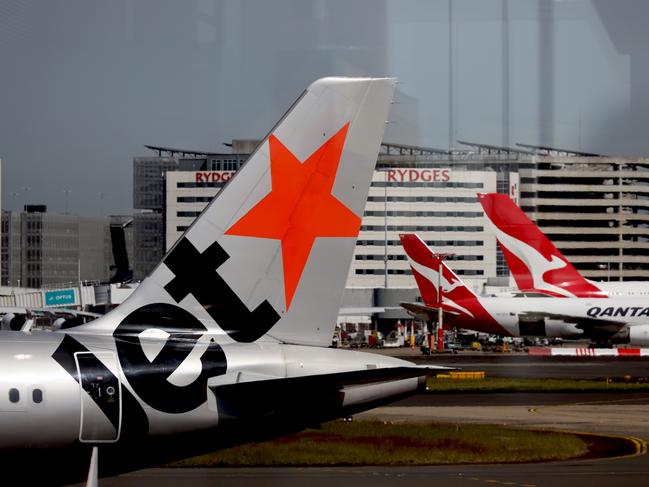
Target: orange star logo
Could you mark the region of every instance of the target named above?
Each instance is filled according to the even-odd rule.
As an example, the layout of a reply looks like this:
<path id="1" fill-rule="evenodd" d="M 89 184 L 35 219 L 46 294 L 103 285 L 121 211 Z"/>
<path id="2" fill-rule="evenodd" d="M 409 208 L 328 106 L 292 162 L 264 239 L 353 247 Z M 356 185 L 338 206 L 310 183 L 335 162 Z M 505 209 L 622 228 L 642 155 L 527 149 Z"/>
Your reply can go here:
<path id="1" fill-rule="evenodd" d="M 281 240 L 286 306 L 288 310 L 316 237 L 357 237 L 361 219 L 331 194 L 349 125 L 348 122 L 308 158 L 302 163 L 273 134 L 269 138 L 271 181 L 271 191 L 248 212 L 226 231 L 226 235 L 234 235 Z"/>

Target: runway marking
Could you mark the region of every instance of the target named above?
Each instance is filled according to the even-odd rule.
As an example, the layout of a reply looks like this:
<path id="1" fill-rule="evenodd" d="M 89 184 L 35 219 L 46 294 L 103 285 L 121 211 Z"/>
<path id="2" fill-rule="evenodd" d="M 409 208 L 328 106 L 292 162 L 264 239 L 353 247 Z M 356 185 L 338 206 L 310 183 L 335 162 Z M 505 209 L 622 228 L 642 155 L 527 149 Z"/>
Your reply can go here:
<path id="1" fill-rule="evenodd" d="M 602 433 L 598 433 L 586 431 L 579 431 L 562 429 L 555 429 L 549 428 L 555 431 L 577 434 L 589 434 L 595 436 L 600 436 L 625 439 L 633 443 L 635 447 L 635 452 L 629 455 L 621 455 L 610 457 L 591 459 L 599 461 L 606 460 L 613 460 L 626 457 L 640 456 L 646 454 L 648 450 L 648 442 L 640 438 L 627 435 L 619 435 Z M 612 400 L 602 401 L 587 401 L 544 406 L 528 408 L 528 412 L 533 413 L 546 414 L 548 410 L 557 409 L 567 406 L 605 405 L 617 403 L 626 403 L 643 400 L 643 398 L 627 398 L 625 399 Z"/>
<path id="2" fill-rule="evenodd" d="M 645 398 L 624 398 L 626 399 L 609 400 L 589 401 L 585 401 L 573 403 L 566 403 L 566 405 L 596 405 L 619 404 L 624 403 L 639 402 L 647 399 Z"/>
<path id="3" fill-rule="evenodd" d="M 644 440 L 637 438 L 632 437 L 628 437 L 634 444 L 636 447 L 636 455 L 640 455 L 648 453 L 647 452 L 647 442 Z"/>
<path id="4" fill-rule="evenodd" d="M 465 479 L 476 481 L 482 481 L 489 484 L 493 484 L 507 486 L 533 487 L 537 487 L 537 484 L 520 484 L 516 482 L 510 481 L 501 481 L 493 479 L 484 479 L 477 477 L 465 477 Z"/>
<path id="5" fill-rule="evenodd" d="M 602 433 L 582 430 L 573 430 L 561 428 L 550 428 L 546 427 L 539 430 L 552 431 L 562 433 L 567 433 L 575 435 L 585 435 L 622 439 L 629 441 L 635 446 L 635 452 L 630 454 L 626 454 L 608 457 L 594 458 L 576 458 L 572 461 L 607 461 L 644 455 L 648 452 L 649 448 L 648 447 L 649 443 L 643 439 L 627 435 Z M 557 407 L 555 406 L 547 406 L 550 407 Z"/>

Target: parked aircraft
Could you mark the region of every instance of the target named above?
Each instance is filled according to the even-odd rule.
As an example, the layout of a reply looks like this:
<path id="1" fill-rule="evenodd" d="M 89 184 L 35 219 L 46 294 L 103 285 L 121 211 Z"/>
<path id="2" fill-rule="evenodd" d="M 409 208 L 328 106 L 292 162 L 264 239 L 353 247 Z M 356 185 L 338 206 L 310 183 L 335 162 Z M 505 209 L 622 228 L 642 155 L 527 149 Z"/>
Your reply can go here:
<path id="1" fill-rule="evenodd" d="M 0 306 L 0 330 L 16 330 L 25 332 L 29 332 L 33 329 L 37 328 L 53 330 L 72 327 L 91 321 L 101 316 L 101 314 L 62 308 L 12 307 L 8 307 Z"/>
<path id="2" fill-rule="evenodd" d="M 547 295 L 543 297 L 484 297 L 476 295 L 417 234 L 402 234 L 400 238 L 424 303 L 400 303 L 403 307 L 413 314 L 433 320 L 441 307 L 444 314 L 444 324 L 448 326 L 513 337 L 532 336 L 573 339 L 586 338 L 598 343 L 610 342 L 649 345 L 649 303 L 643 298 L 611 298 L 607 299 L 557 298 Z M 440 304 L 438 289 L 441 285 L 442 300 Z"/>
<path id="3" fill-rule="evenodd" d="M 0 450 L 29 449 L 20 478 L 45 470 L 36 458 L 37 449 L 51 449 L 43 456 L 61 472 L 70 468 L 80 453 L 87 461 L 93 446 L 90 485 L 97 474 L 97 445 L 101 445 L 103 474 L 144 465 L 146 457 L 159 461 L 294 430 L 372 407 L 416 391 L 428 370 L 392 357 L 329 348 L 343 291 L 395 84 L 393 79 L 326 78 L 313 82 L 260 146 L 131 296 L 113 311 L 79 327 L 49 332 L 0 331 Z M 0 460 L 7 468 L 15 467 L 16 454 L 1 453 Z"/>
<path id="4" fill-rule="evenodd" d="M 507 195 L 495 193 L 484 194 L 479 192 L 478 198 L 493 229 L 511 272 L 519 289 L 525 291 L 540 292 L 559 297 L 571 297 L 602 298 L 614 296 L 649 296 L 649 283 L 644 281 L 600 282 L 591 281 L 583 277 L 547 237 Z"/>

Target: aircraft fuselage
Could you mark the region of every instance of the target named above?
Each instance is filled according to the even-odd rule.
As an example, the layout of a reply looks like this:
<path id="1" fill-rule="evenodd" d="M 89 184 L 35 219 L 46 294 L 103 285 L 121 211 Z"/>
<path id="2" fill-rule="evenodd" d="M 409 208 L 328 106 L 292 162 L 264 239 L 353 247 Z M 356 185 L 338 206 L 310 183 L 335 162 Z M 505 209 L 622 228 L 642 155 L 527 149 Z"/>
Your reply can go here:
<path id="1" fill-rule="evenodd" d="M 172 338 L 149 335 L 116 337 L 61 332 L 0 332 L 0 449 L 67 447 L 78 442 L 97 444 L 208 430 L 220 424 L 239 420 L 240 404 L 228 409 L 228 400 L 218 393 L 220 386 L 386 367 L 411 366 L 408 362 L 372 354 L 334 349 L 272 343 L 216 343 L 216 335 L 187 333 Z M 381 383 L 349 388 L 328 412 L 334 415 L 344 413 L 345 408 L 357 406 L 378 398 L 388 398 L 417 390 L 418 378 L 408 378 L 391 384 Z M 271 397 L 252 397 L 245 408 L 267 414 L 263 403 L 272 401 Z M 287 402 L 302 400 L 301 391 L 288 389 Z"/>

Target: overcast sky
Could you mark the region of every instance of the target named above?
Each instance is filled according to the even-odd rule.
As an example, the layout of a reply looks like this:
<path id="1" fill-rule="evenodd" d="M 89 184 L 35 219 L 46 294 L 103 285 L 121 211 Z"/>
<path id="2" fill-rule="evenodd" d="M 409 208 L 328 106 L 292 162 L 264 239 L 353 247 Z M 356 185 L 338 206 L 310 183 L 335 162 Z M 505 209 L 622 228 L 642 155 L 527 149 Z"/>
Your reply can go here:
<path id="1" fill-rule="evenodd" d="M 223 143 L 235 138 L 261 138 L 309 83 L 323 75 L 393 75 L 401 80 L 385 140 L 443 148 L 458 146 L 457 139 L 498 145 L 535 144 L 613 154 L 649 156 L 649 3 L 642 0 L 439 0 L 168 0 L 65 0 L 51 1 L 1 0 L 0 5 L 0 157 L 2 161 L 2 209 L 19 209 L 26 202 L 47 204 L 51 211 L 64 212 L 67 204 L 69 212 L 93 215 L 132 213 L 132 157 L 152 154 L 143 144 L 228 152 Z"/>

